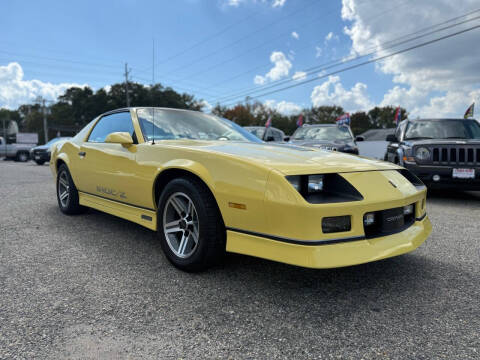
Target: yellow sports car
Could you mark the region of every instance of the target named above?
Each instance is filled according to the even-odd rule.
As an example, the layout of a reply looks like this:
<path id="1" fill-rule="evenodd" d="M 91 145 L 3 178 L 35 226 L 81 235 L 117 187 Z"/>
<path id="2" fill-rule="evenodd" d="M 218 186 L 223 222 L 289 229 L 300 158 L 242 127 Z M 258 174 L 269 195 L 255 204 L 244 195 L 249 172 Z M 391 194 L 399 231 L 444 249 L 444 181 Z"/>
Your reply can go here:
<path id="1" fill-rule="evenodd" d="M 305 267 L 318 268 L 340 267 L 373 261 L 410 252 L 419 246 L 431 233 L 431 224 L 426 214 L 426 189 L 420 180 L 403 168 L 393 164 L 330 151 L 287 145 L 266 144 L 232 122 L 215 116 L 193 111 L 141 107 L 115 110 L 101 115 L 92 121 L 73 138 L 53 148 L 50 166 L 56 180 L 58 204 L 64 214 L 77 214 L 88 208 L 94 208 L 137 223 L 157 232 L 166 256 L 175 266 L 188 271 L 202 270 L 217 262 L 226 251 L 250 255 Z"/>

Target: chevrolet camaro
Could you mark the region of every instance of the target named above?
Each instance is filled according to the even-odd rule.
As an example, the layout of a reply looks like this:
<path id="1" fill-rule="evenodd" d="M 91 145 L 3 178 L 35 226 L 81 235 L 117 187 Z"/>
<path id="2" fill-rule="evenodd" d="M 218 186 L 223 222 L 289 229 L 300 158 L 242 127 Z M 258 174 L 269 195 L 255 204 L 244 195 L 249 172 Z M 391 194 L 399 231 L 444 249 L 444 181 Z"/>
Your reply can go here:
<path id="1" fill-rule="evenodd" d="M 325 150 L 288 145 L 266 144 L 231 121 L 208 114 L 185 110 L 140 107 L 115 110 L 98 116 L 71 139 L 53 146 L 49 165 L 56 180 L 57 197 L 60 210 L 68 215 L 81 213 L 90 207 L 132 221 L 157 232 L 164 254 L 176 267 L 189 271 L 202 270 L 216 263 L 225 252 L 239 253 L 305 267 L 318 268 L 342 267 L 388 258 L 412 251 L 425 241 L 431 231 L 431 224 L 426 214 L 426 188 L 418 178 L 399 165 Z"/>

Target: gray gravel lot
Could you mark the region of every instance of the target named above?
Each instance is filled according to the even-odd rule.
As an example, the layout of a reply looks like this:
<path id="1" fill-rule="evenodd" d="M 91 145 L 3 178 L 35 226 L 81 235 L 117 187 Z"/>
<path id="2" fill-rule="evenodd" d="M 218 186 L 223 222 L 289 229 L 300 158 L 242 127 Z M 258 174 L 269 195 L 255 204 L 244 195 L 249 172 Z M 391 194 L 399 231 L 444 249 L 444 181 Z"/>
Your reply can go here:
<path id="1" fill-rule="evenodd" d="M 329 270 L 310 270 L 238 255 L 229 255 L 223 265 L 202 274 L 189 274 L 177 270 L 167 262 L 153 232 L 131 223 L 93 210 L 84 215 L 69 217 L 61 214 L 57 207 L 53 181 L 48 166 L 0 161 L 0 358 L 101 359 L 118 358 L 196 359 L 201 358 L 264 359 L 269 358 L 374 359 L 480 359 L 480 193 L 437 193 L 430 196 L 428 211 L 434 227 L 432 235 L 417 251 L 400 257 L 354 267 Z"/>

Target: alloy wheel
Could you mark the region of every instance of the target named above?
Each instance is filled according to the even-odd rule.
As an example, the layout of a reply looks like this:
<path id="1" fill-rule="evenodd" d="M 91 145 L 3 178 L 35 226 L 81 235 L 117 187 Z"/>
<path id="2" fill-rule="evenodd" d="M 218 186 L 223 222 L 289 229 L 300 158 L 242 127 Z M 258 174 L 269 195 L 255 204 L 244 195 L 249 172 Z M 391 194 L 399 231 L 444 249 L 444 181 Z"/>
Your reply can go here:
<path id="1" fill-rule="evenodd" d="M 63 207 L 67 207 L 70 194 L 70 189 L 68 177 L 66 171 L 62 171 L 59 175 L 58 186 L 58 194 L 60 202 Z"/>
<path id="2" fill-rule="evenodd" d="M 163 229 L 167 243 L 171 250 L 177 257 L 185 259 L 191 256 L 197 248 L 199 239 L 199 224 L 198 215 L 193 201 L 185 193 L 177 192 L 170 196 L 165 204 L 163 215 Z"/>

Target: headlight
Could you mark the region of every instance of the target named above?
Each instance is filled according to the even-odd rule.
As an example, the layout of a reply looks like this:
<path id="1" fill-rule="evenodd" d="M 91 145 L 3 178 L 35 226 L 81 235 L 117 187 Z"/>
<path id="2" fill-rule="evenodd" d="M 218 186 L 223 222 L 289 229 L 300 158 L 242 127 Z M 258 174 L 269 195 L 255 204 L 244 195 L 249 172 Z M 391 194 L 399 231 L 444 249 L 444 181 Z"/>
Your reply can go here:
<path id="1" fill-rule="evenodd" d="M 347 181 L 343 177 L 338 174 L 331 174 L 296 175 L 286 176 L 286 178 L 291 185 L 304 197 L 307 202 L 314 204 L 340 202 L 358 201 L 363 199 L 362 195 Z"/>
<path id="2" fill-rule="evenodd" d="M 415 153 L 415 157 L 420 160 L 425 161 L 423 160 L 428 160 L 430 157 L 430 152 L 427 148 L 423 147 L 420 147 L 416 149 Z"/>

